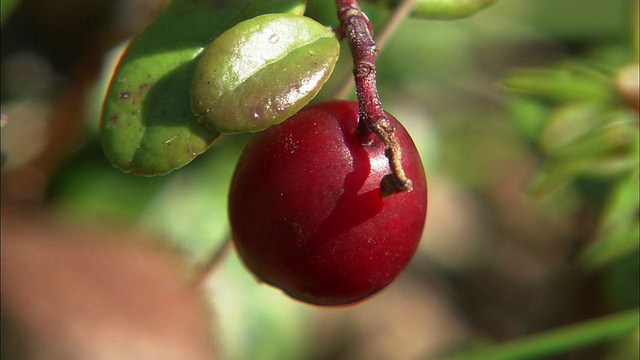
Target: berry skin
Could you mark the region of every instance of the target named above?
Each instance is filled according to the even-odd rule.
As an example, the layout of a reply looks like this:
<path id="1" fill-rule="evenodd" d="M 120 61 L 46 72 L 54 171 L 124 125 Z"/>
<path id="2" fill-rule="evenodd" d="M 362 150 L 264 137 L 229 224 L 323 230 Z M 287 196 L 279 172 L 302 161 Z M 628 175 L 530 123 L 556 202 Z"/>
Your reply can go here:
<path id="1" fill-rule="evenodd" d="M 332 101 L 308 106 L 289 119 L 258 134 L 245 149 L 239 161 L 233 178 L 229 196 L 229 214 L 234 243 L 243 262 L 260 280 L 280 288 L 293 298 L 316 305 L 346 305 L 360 301 L 382 290 L 399 276 L 415 253 L 424 227 L 427 205 L 426 181 L 420 157 L 408 133 L 396 119 L 388 115 L 403 153 L 402 166 L 413 183 L 413 190 L 391 195 L 383 199 L 380 192 L 380 181 L 390 170 L 383 144 L 376 137 L 371 144 L 363 145 L 358 135 L 358 104 L 350 101 Z"/>

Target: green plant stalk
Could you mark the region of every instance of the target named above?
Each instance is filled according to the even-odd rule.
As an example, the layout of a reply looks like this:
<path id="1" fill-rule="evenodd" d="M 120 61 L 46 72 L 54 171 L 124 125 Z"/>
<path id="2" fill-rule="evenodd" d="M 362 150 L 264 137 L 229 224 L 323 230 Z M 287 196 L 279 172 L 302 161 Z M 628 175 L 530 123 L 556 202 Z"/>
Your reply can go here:
<path id="1" fill-rule="evenodd" d="M 596 319 L 531 336 L 526 338 L 517 340 L 501 345 L 497 345 L 447 358 L 447 360 L 501 360 L 532 359 L 561 353 L 571 350 L 615 339 L 628 333 L 638 327 L 638 321 L 639 311 L 636 309 Z"/>
<path id="2" fill-rule="evenodd" d="M 640 9 L 640 1 L 636 0 L 630 0 L 634 3 L 631 6 L 632 10 L 631 12 L 632 16 L 630 29 L 631 47 L 634 53 L 635 58 L 636 62 L 638 61 L 640 56 L 639 51 L 639 44 L 640 36 L 639 32 L 640 30 L 640 14 L 638 13 Z"/>
<path id="3" fill-rule="evenodd" d="M 493 4 L 497 0 L 422 0 L 417 3 L 415 10 L 416 14 L 426 19 L 443 20 L 452 20 L 466 18 Z"/>

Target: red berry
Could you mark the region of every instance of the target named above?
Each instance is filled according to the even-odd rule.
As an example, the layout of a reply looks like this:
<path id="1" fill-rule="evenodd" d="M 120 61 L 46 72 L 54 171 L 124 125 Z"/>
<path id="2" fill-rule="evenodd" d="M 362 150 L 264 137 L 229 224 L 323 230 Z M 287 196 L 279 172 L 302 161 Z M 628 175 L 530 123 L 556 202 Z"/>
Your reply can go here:
<path id="1" fill-rule="evenodd" d="M 380 180 L 390 172 L 383 145 L 376 137 L 372 144 L 363 145 L 357 133 L 358 104 L 350 101 L 333 101 L 308 106 L 289 119 L 258 134 L 243 152 L 236 169 L 229 196 L 229 215 L 235 246 L 246 266 L 262 281 L 280 288 L 296 299 L 318 305 L 344 305 L 360 301 L 383 289 L 399 276 L 412 257 L 418 245 L 425 222 L 427 196 L 426 181 L 420 157 L 408 133 L 396 119 L 388 115 L 403 153 L 402 164 L 407 176 L 413 183 L 413 190 L 391 195 L 383 199 L 380 192 Z"/>

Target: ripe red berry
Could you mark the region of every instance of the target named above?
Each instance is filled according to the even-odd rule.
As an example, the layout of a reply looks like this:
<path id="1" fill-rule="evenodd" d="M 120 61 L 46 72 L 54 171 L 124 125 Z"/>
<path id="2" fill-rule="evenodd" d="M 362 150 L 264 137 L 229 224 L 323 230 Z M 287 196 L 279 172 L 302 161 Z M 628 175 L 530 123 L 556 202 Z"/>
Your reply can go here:
<path id="1" fill-rule="evenodd" d="M 394 117 L 388 115 L 403 154 L 402 164 L 407 176 L 413 183 L 413 190 L 381 198 L 380 181 L 390 170 L 383 144 L 376 137 L 371 144 L 363 145 L 357 133 L 358 104 L 350 101 L 333 101 L 308 106 L 289 119 L 258 134 L 243 152 L 236 169 L 229 196 L 229 213 L 234 242 L 240 256 L 246 265 L 260 280 L 280 288 L 296 299 L 318 305 L 342 305 L 354 303 L 368 297 L 384 288 L 400 275 L 412 257 L 418 245 L 425 222 L 427 203 L 426 181 L 420 157 L 408 133 Z"/>

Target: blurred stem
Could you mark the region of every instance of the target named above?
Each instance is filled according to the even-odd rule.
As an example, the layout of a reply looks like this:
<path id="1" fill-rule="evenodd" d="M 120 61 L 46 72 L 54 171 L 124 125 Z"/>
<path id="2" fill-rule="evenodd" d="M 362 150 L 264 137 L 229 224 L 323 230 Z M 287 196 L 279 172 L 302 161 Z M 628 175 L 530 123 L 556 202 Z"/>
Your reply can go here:
<path id="1" fill-rule="evenodd" d="M 336 0 L 336 4 L 342 32 L 348 41 L 353 60 L 353 75 L 355 82 L 359 110 L 358 115 L 358 133 L 363 144 L 368 144 L 372 142 L 375 136 L 385 145 L 385 154 L 388 159 L 391 173 L 383 177 L 380 186 L 382 198 L 400 192 L 412 190 L 412 182 L 407 177 L 402 166 L 402 151 L 395 135 L 394 129 L 382 107 L 377 90 L 375 60 L 378 53 L 378 48 L 373 38 L 373 29 L 371 23 L 361 9 L 357 0 Z"/>
<path id="2" fill-rule="evenodd" d="M 206 288 L 206 282 L 211 273 L 213 272 L 224 258 L 227 252 L 230 247 L 231 242 L 231 238 L 227 237 L 217 248 L 209 260 L 202 269 L 198 271 L 197 275 L 193 283 L 198 287 L 202 289 Z"/>
<path id="3" fill-rule="evenodd" d="M 500 360 L 535 359 L 556 354 L 618 338 L 638 328 L 638 321 L 639 311 L 636 309 L 596 319 L 550 331 L 501 345 L 491 346 L 478 351 L 473 351 L 446 359 L 448 360 Z"/>
<path id="4" fill-rule="evenodd" d="M 640 33 L 639 35 L 640 29 L 640 24 L 639 20 L 640 14 L 638 13 L 640 10 L 640 0 L 630 0 L 634 3 L 630 6 L 632 7 L 632 11 L 631 38 L 632 43 L 631 44 L 634 54 L 636 62 L 640 59 L 639 47 Z"/>
<path id="5" fill-rule="evenodd" d="M 403 21 L 407 18 L 414 6 L 417 0 L 402 0 L 394 10 L 391 16 L 384 24 L 375 39 L 377 45 L 380 52 L 384 48 L 388 41 Z M 354 88 L 355 84 L 351 76 L 346 76 L 341 82 L 341 84 L 336 92 L 335 97 L 341 99 L 347 98 Z"/>

